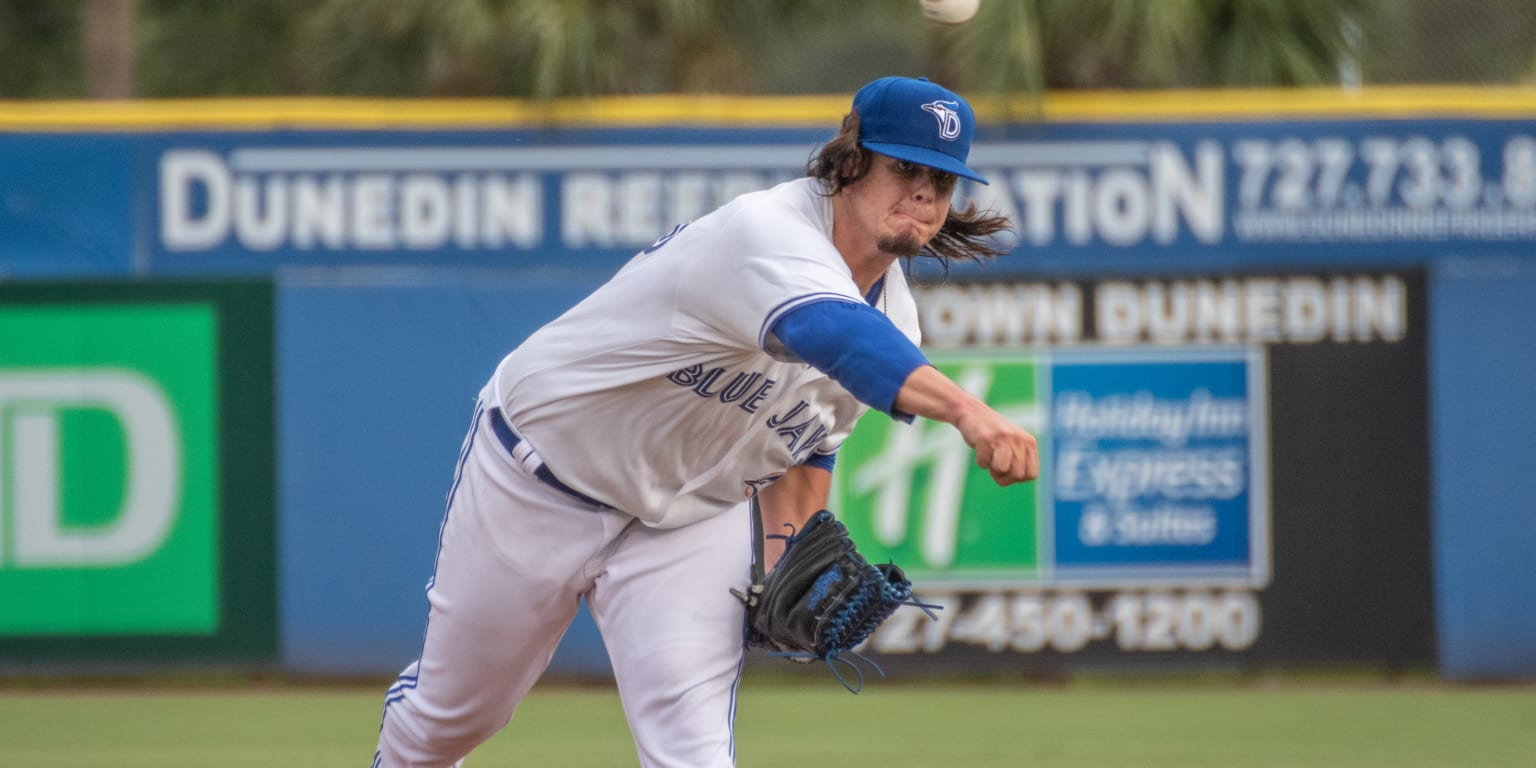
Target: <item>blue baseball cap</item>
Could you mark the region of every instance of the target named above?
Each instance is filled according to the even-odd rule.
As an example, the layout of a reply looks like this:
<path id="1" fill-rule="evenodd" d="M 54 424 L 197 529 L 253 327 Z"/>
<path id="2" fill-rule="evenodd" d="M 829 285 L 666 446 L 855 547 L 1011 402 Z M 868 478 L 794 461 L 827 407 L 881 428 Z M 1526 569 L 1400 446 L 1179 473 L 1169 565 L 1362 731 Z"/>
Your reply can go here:
<path id="1" fill-rule="evenodd" d="M 860 89 L 854 97 L 853 108 L 860 118 L 859 145 L 880 154 L 954 174 L 985 184 L 987 180 L 965 164 L 975 130 L 975 115 L 968 103 L 955 93 L 924 78 L 886 77 L 871 82 Z"/>

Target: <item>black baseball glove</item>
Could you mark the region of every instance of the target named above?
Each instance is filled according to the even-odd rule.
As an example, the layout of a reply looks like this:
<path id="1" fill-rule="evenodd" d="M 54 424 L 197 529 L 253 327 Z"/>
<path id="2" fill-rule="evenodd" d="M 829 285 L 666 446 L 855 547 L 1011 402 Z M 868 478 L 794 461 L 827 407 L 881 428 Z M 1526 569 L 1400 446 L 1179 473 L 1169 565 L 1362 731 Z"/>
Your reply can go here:
<path id="1" fill-rule="evenodd" d="M 800 530 L 783 537 L 786 547 L 772 571 L 763 577 L 760 560 L 754 570 L 755 583 L 745 592 L 732 590 L 747 606 L 747 643 L 800 662 L 824 661 L 843 685 L 856 694 L 862 686 L 863 672 L 843 655 L 860 658 L 880 673 L 880 668 L 852 651 L 902 605 L 916 606 L 935 619 L 932 606 L 917 602 L 901 569 L 893 564 L 870 565 L 858 551 L 845 526 L 825 509 L 814 514 Z M 854 684 L 833 664 L 840 660 L 857 675 Z"/>

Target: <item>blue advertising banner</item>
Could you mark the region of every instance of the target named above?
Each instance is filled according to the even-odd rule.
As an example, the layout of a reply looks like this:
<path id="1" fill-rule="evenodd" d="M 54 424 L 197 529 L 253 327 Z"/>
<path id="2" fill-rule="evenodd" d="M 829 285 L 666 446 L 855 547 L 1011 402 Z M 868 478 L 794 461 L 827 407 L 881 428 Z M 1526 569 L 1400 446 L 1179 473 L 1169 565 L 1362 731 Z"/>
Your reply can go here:
<path id="1" fill-rule="evenodd" d="M 371 132 L 169 135 L 151 140 L 139 189 L 157 204 L 141 208 L 149 262 L 156 271 L 259 271 L 283 264 L 395 263 L 615 265 L 674 226 L 708 212 L 738 194 L 796 177 L 828 131 L 635 129 L 627 131 Z M 971 160 L 993 183 L 962 185 L 959 199 L 1007 213 L 1016 223 L 1017 256 L 990 268 L 989 274 L 1124 264 L 1193 266 L 1231 262 L 1274 264 L 1404 261 L 1416 252 L 1404 244 L 1451 244 L 1474 250 L 1536 240 L 1536 133 L 1527 121 L 1443 120 L 1156 124 L 1053 124 L 995 127 L 978 139 Z M 1327 243 L 1328 251 L 1297 248 Z"/>
<path id="2" fill-rule="evenodd" d="M 1050 368 L 1051 436 L 1055 581 L 1111 583 L 1224 579 L 1261 587 L 1268 581 L 1268 475 L 1264 355 L 1257 349 L 1224 351 L 1211 349 L 1146 353 L 1057 353 Z"/>
<path id="3" fill-rule="evenodd" d="M 6 134 L 0 137 L 0 167 L 6 170 L 6 199 L 0 209 L 0 271 L 7 273 L 263 274 L 283 266 L 575 267 L 607 272 L 675 225 L 700 216 L 737 195 L 802 175 L 807 159 L 836 126 L 820 128 L 666 127 L 473 130 L 295 130 L 199 132 Z M 961 185 L 957 200 L 1005 212 L 1015 221 L 1014 256 L 985 267 L 985 275 L 1134 268 L 1139 270 L 1247 265 L 1305 267 L 1418 264 L 1443 251 L 1515 253 L 1536 240 L 1536 131 L 1529 120 L 1430 118 L 1169 123 L 1052 123 L 983 125 L 970 160 L 992 183 Z"/>

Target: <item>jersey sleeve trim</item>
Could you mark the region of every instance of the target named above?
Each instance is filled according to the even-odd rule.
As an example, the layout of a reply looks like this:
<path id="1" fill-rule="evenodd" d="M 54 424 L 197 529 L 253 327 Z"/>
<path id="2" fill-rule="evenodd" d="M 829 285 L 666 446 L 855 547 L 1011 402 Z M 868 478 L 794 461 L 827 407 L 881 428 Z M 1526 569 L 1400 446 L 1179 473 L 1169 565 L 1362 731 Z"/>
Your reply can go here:
<path id="1" fill-rule="evenodd" d="M 773 330 L 781 318 L 794 310 L 812 303 L 832 301 L 860 305 L 859 301 L 844 294 L 832 292 L 818 292 L 797 296 L 780 303 L 768 312 L 760 328 L 757 341 L 759 348 L 772 355 L 777 351 L 771 346 L 770 339 L 774 335 Z"/>

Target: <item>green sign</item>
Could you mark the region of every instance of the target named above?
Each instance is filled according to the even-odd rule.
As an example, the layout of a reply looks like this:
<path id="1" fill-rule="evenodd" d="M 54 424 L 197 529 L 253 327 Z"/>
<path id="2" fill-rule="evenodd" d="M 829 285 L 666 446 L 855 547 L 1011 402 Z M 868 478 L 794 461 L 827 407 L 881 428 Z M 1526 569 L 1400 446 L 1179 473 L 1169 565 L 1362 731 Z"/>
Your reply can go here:
<path id="1" fill-rule="evenodd" d="M 220 627 L 220 577 L 218 515 L 218 314 L 212 305 L 203 303 L 79 305 L 16 305 L 0 308 L 0 636 L 210 635 Z"/>
<path id="2" fill-rule="evenodd" d="M 838 453 L 832 506 L 873 561 L 893 559 L 918 583 L 948 582 L 965 584 L 1028 580 L 1038 577 L 1041 497 L 1037 482 L 1001 488 L 974 462 L 974 455 L 951 425 L 919 419 L 913 424 L 897 423 L 881 413 L 868 413 Z M 1044 446 L 1036 360 L 1017 354 L 1005 357 L 974 355 L 961 359 L 933 358 L 937 367 L 961 385 L 1036 434 Z"/>

